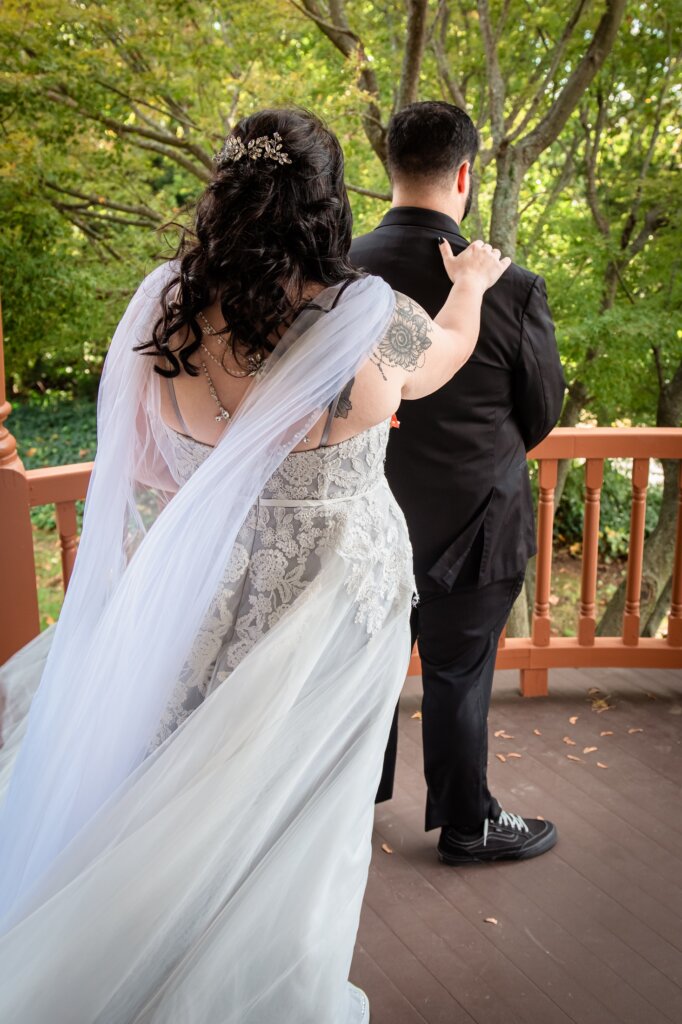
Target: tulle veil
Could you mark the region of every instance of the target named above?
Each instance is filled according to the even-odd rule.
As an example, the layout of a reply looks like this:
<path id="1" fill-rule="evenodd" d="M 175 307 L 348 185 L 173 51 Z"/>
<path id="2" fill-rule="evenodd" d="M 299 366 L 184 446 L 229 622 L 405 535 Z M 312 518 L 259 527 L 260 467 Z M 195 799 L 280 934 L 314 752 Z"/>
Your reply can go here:
<path id="1" fill-rule="evenodd" d="M 211 716 L 203 708 L 149 757 L 152 737 L 228 561 L 240 527 L 262 486 L 378 344 L 394 308 L 393 292 L 379 278 L 362 277 L 342 291 L 329 287 L 297 318 L 257 378 L 212 454 L 181 488 L 175 455 L 159 409 L 159 377 L 133 345 L 149 338 L 173 264 L 164 264 L 144 279 L 119 325 L 106 360 L 98 406 L 98 446 L 75 569 L 57 628 L 8 663 L 5 744 L 0 751 L 0 930 L 12 943 L 1 951 L 9 986 L 0 1002 L 14 1013 L 30 987 L 30 962 L 37 941 L 54 927 L 64 935 L 63 958 L 53 952 L 47 980 L 65 989 L 69 950 L 84 957 L 69 982 L 81 989 L 83 1018 L 60 1014 L 47 983 L 44 1011 L 54 1021 L 212 1021 L 220 990 L 216 977 L 243 995 L 237 1020 L 267 1020 L 268 996 L 245 968 L 225 965 L 228 937 L 219 942 L 221 913 L 231 904 L 230 941 L 258 943 L 269 956 L 271 999 L 294 999 L 298 980 L 275 933 L 281 912 L 290 928 L 292 910 L 276 883 L 279 873 L 262 867 L 247 879 L 240 856 L 240 838 L 209 820 L 217 782 L 231 792 L 231 815 L 265 816 L 250 839 L 251 849 L 266 842 L 288 805 L 281 792 L 273 804 L 257 785 L 263 757 L 294 801 L 296 785 L 311 797 L 304 813 L 326 792 L 327 808 L 319 811 L 318 839 L 355 794 L 375 784 L 392 707 L 409 654 L 406 618 L 409 594 L 378 637 L 351 640 L 353 620 L 340 562 L 331 562 L 308 600 L 287 615 L 236 671 L 228 694 L 215 691 Z M 348 844 L 338 842 L 349 890 L 337 892 L 339 936 L 356 926 L 371 823 L 365 800 Z M 326 883 L 309 860 L 316 850 L 282 842 L 284 884 L 324 904 Z M 259 925 L 244 894 L 260 884 L 259 903 L 272 906 L 273 936 L 247 934 Z M 167 937 L 150 939 L 149 918 L 172 887 L 177 906 L 159 925 Z M 196 946 L 180 967 L 176 950 L 199 911 L 205 912 Z M 316 935 L 317 969 L 306 974 L 312 989 L 337 954 Z M 105 914 L 122 920 L 104 946 L 93 940 Z M 308 737 L 310 752 L 292 774 L 291 729 L 298 730 L 297 752 Z M 113 983 L 100 979 L 96 962 L 84 978 L 89 955 L 108 958 Z M 326 995 L 332 1020 L 345 1021 L 338 992 Z M 135 987 L 136 973 L 149 975 L 152 957 L 159 984 Z M 376 693 L 360 698 L 357 683 L 375 674 Z M 301 687 L 315 677 L 324 683 L 301 704 Z M 242 870 L 241 889 L 233 879 L 222 894 L 217 879 Z M 12 1019 L 38 1022 L 41 1003 L 36 993 L 34 1009 Z M 190 1011 L 181 972 L 194 984 Z M 155 870 L 141 879 L 146 857 L 154 861 Z M 229 699 L 230 728 L 219 709 Z M 273 661 L 278 665 L 279 685 L 271 685 Z M 243 929 L 235 901 L 245 901 Z M 128 947 L 138 941 L 144 946 L 133 958 Z M 196 870 L 183 885 L 190 861 Z"/>

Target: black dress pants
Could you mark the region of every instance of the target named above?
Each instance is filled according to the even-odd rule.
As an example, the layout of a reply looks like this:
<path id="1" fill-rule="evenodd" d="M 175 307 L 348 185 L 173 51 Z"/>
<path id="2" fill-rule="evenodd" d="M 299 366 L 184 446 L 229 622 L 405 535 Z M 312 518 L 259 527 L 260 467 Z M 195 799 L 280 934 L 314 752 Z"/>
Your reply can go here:
<path id="1" fill-rule="evenodd" d="M 422 727 L 425 777 L 427 785 L 426 830 L 447 826 L 475 829 L 488 817 L 497 817 L 500 809 L 487 786 L 487 723 L 498 640 L 523 583 L 524 573 L 479 587 L 470 582 L 466 562 L 456 588 L 449 593 L 433 584 L 432 589 L 421 588 L 419 602 L 412 615 L 412 640 L 418 637 L 423 679 Z M 377 803 L 392 797 L 397 752 L 398 712 L 396 708 L 385 756 L 382 776 L 376 798 Z"/>

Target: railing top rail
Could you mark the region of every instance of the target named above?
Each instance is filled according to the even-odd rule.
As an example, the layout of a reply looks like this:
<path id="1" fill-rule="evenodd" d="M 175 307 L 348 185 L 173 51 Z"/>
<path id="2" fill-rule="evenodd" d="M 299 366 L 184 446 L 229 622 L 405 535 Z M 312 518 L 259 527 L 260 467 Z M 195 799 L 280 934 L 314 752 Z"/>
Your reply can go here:
<path id="1" fill-rule="evenodd" d="M 578 427 L 574 428 L 557 428 L 527 455 L 532 459 L 607 458 L 641 458 L 682 459 L 682 428 L 635 427 L 627 428 Z"/>
<path id="2" fill-rule="evenodd" d="M 29 495 L 31 507 L 47 504 L 84 499 L 86 493 L 94 462 L 88 462 L 54 467 L 28 470 L 26 475 L 29 487 Z"/>

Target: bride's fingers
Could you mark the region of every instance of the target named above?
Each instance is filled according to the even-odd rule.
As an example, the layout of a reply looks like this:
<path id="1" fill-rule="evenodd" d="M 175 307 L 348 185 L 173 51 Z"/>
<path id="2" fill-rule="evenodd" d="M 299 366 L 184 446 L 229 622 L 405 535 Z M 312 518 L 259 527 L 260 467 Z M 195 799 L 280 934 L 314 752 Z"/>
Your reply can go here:
<path id="1" fill-rule="evenodd" d="M 452 251 L 451 245 L 447 239 L 441 238 L 439 241 L 439 247 L 443 260 L 450 259 L 454 259 L 454 255 Z"/>

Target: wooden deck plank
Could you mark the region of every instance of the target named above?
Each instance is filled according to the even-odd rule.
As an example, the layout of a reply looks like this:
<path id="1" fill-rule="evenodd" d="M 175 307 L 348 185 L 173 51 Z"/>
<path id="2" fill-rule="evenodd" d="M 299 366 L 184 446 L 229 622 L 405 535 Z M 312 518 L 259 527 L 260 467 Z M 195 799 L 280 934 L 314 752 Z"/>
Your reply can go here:
<path id="1" fill-rule="evenodd" d="M 523 814 L 544 813 L 558 822 L 561 838 L 555 851 L 532 861 L 451 869 L 439 863 L 434 850 L 438 832 L 423 833 L 424 797 L 420 723 L 409 716 L 421 705 L 420 680 L 408 679 L 402 698 L 396 795 L 376 810 L 374 853 L 353 969 L 372 1001 L 372 1024 L 569 1024 L 671 1024 L 682 1017 L 682 822 L 675 819 L 682 776 L 682 674 L 659 670 L 648 672 L 622 670 L 553 671 L 550 698 L 526 701 L 517 696 L 517 673 L 499 672 L 491 714 L 491 754 L 506 747 L 524 755 L 503 765 L 493 758 L 489 770 L 495 793 L 509 809 Z M 585 762 L 608 756 L 609 771 L 567 761 L 565 754 L 589 745 L 600 746 L 596 755 L 584 755 Z M 596 716 L 586 694 L 593 685 L 612 696 L 613 709 Z M 492 737 L 495 728 L 506 728 L 516 739 L 505 743 Z M 576 739 L 575 749 L 562 744 L 563 734 Z M 381 852 L 380 842 L 389 842 L 394 854 Z M 496 917 L 499 925 L 484 924 L 485 916 Z M 614 737 L 598 737 L 602 729 L 613 730 Z M 627 728 L 644 728 L 644 733 L 628 734 Z"/>

